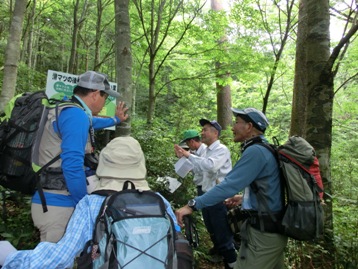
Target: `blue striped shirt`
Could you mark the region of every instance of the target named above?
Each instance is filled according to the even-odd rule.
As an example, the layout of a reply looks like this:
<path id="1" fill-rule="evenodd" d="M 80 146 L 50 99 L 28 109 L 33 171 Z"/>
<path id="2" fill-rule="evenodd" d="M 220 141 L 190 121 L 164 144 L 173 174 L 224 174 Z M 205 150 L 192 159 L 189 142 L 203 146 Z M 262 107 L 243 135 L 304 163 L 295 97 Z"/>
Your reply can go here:
<path id="1" fill-rule="evenodd" d="M 43 242 L 39 243 L 35 249 L 19 251 L 10 254 L 6 259 L 2 269 L 51 269 L 72 268 L 76 256 L 80 254 L 84 247 L 86 242 L 92 238 L 95 221 L 105 197 L 97 195 L 86 195 L 77 205 L 75 210 L 69 222 L 65 233 L 62 239 L 57 243 Z M 174 222 L 176 230 L 180 231 L 175 215 L 169 203 L 165 198 L 161 196 L 165 204 L 168 213 L 172 218 Z"/>

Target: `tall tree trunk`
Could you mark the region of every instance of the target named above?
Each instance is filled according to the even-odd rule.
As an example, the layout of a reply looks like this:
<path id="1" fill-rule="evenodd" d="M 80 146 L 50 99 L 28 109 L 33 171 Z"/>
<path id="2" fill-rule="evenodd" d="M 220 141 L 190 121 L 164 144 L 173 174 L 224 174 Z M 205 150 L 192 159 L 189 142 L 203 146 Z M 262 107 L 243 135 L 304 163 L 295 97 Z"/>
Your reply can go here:
<path id="1" fill-rule="evenodd" d="M 18 63 L 20 55 L 20 44 L 24 17 L 27 4 L 27 0 L 16 0 L 12 19 L 10 28 L 10 32 L 7 44 L 5 55 L 4 73 L 2 89 L 0 99 L 0 111 L 4 111 L 4 107 L 15 94 L 16 83 L 17 77 Z"/>
<path id="2" fill-rule="evenodd" d="M 76 0 L 75 7 L 74 5 L 73 20 L 73 26 L 72 39 L 71 52 L 70 56 L 68 72 L 71 73 L 76 73 L 77 71 L 77 61 L 78 41 L 78 37 L 80 29 L 82 24 L 85 19 L 85 15 L 87 11 L 87 0 L 85 0 L 83 8 L 81 13 L 80 18 L 78 18 L 78 14 L 80 9 L 79 7 L 80 3 L 80 0 Z"/>
<path id="3" fill-rule="evenodd" d="M 291 133 L 303 135 L 309 141 L 316 150 L 320 163 L 325 192 L 332 193 L 331 184 L 330 157 L 332 138 L 333 91 L 333 76 L 332 72 L 326 70 L 328 60 L 330 55 L 329 12 L 329 0 L 301 0 L 300 5 L 300 18 L 298 31 L 304 31 L 298 33 L 297 48 L 297 60 L 295 73 L 294 104 L 292 112 Z M 327 199 L 325 209 L 325 233 L 321 245 L 325 251 L 314 249 L 311 258 L 303 257 L 303 269 L 313 264 L 315 268 L 333 268 L 335 248 L 334 246 L 333 227 L 332 204 L 331 199 Z M 300 125 L 301 129 L 297 129 L 296 123 Z"/>
<path id="4" fill-rule="evenodd" d="M 31 13 L 29 19 L 30 19 L 28 23 L 29 25 L 29 33 L 27 49 L 27 67 L 28 65 L 27 75 L 28 79 L 26 81 L 28 90 L 29 89 L 31 89 L 33 84 L 33 76 L 31 71 L 36 69 L 35 68 L 34 63 L 35 62 L 35 58 L 33 55 L 34 32 L 35 22 L 36 1 L 36 0 L 32 1 Z"/>
<path id="5" fill-rule="evenodd" d="M 306 2 L 301 0 L 299 4 L 299 17 L 297 34 L 296 47 L 295 75 L 294 80 L 294 86 L 291 118 L 290 135 L 297 135 L 304 136 L 305 132 L 305 120 L 307 101 L 308 90 L 307 65 L 307 47 L 306 47 L 308 31 L 307 26 L 308 23 L 307 18 L 307 6 Z"/>
<path id="6" fill-rule="evenodd" d="M 224 130 L 231 126 L 232 122 L 232 113 L 231 108 L 232 104 L 231 97 L 231 89 L 230 85 L 222 85 L 218 83 L 216 83 L 217 97 L 217 120 Z M 219 76 L 222 78 L 224 76 L 228 77 L 231 75 L 229 74 L 225 74 L 227 75 L 223 75 Z M 218 66 L 221 63 L 217 63 Z M 219 71 L 220 67 L 218 67 Z"/>
<path id="7" fill-rule="evenodd" d="M 20 52 L 20 57 L 19 61 L 22 62 L 26 62 L 27 54 L 27 50 L 29 35 L 29 25 L 30 17 L 31 15 L 25 12 L 24 24 L 22 32 L 22 46 Z"/>
<path id="8" fill-rule="evenodd" d="M 76 0 L 76 3 L 74 8 L 73 19 L 73 25 L 72 40 L 70 58 L 69 63 L 69 67 L 68 72 L 70 73 L 74 73 L 75 66 L 75 62 L 77 51 L 77 47 L 78 31 L 79 25 L 78 27 L 77 13 L 78 15 L 79 4 L 80 0 Z"/>
<path id="9" fill-rule="evenodd" d="M 232 104 L 231 99 L 231 88 L 229 84 L 224 85 L 220 84 L 221 83 L 216 82 L 217 98 L 217 119 L 222 128 L 226 129 L 231 126 L 232 120 L 232 115 L 231 108 Z M 217 61 L 215 65 L 217 76 L 220 80 L 229 78 L 230 74 L 227 72 L 223 74 L 222 67 L 223 63 Z M 217 11 L 223 11 L 224 9 L 223 5 L 221 0 L 211 0 L 211 6 L 212 10 Z M 221 45 L 221 47 L 224 47 L 223 43 L 225 43 L 228 37 L 224 36 L 218 41 Z"/>
<path id="10" fill-rule="evenodd" d="M 27 64 L 29 69 L 33 68 L 32 67 L 32 61 L 33 43 L 33 36 L 35 21 L 35 20 L 36 0 L 33 0 L 32 5 L 31 13 L 29 23 L 29 36 L 27 48 Z"/>
<path id="11" fill-rule="evenodd" d="M 33 54 L 33 58 L 32 69 L 35 70 L 37 69 L 37 63 L 39 62 L 41 66 L 42 60 L 41 62 L 42 58 L 41 53 L 42 47 L 40 47 L 41 42 L 43 38 L 41 37 L 41 33 L 37 34 L 39 35 L 35 35 L 35 36 L 33 39 L 33 49 L 34 53 Z"/>
<path id="12" fill-rule="evenodd" d="M 155 69 L 154 65 L 155 57 L 150 57 L 149 70 L 149 79 L 148 77 L 149 83 L 149 97 L 148 104 L 147 119 L 147 123 L 150 124 L 151 124 L 155 114 L 155 105 L 156 101 L 155 90 Z"/>
<path id="13" fill-rule="evenodd" d="M 98 0 L 97 3 L 97 13 L 96 28 L 95 47 L 94 58 L 94 62 L 93 67 L 94 65 L 94 70 L 98 70 L 99 66 L 100 56 L 100 48 L 101 30 L 101 25 L 103 9 L 102 0 Z"/>
<path id="14" fill-rule="evenodd" d="M 115 0 L 115 14 L 116 36 L 116 73 L 118 89 L 121 94 L 120 99 L 125 102 L 128 109 L 129 116 L 131 111 L 133 94 L 132 89 L 132 57 L 131 44 L 130 27 L 129 4 L 129 0 Z M 116 136 L 125 136 L 130 135 L 131 131 L 131 118 L 129 117 L 126 121 L 120 124 L 117 128 L 116 132 Z"/>

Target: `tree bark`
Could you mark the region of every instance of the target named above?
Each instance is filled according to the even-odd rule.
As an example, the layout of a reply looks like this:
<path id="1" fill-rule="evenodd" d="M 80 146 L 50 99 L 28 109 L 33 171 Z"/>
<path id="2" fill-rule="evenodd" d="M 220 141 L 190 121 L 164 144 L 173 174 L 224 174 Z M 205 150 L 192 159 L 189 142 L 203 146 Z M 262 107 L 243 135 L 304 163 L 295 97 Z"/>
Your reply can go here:
<path id="1" fill-rule="evenodd" d="M 300 1 L 299 6 L 299 17 L 297 34 L 296 47 L 295 75 L 294 80 L 294 86 L 291 118 L 290 135 L 297 135 L 304 136 L 305 132 L 305 120 L 307 100 L 307 92 L 308 88 L 305 86 L 308 84 L 306 75 L 307 71 L 306 46 L 308 32 L 307 27 L 307 6 L 306 1 Z"/>
<path id="2" fill-rule="evenodd" d="M 85 19 L 85 15 L 87 11 L 87 0 L 85 0 L 83 8 L 79 19 L 78 17 L 80 1 L 81 0 L 76 0 L 75 7 L 74 5 L 73 20 L 73 28 L 72 39 L 71 52 L 70 56 L 68 72 L 73 74 L 77 73 L 77 61 L 78 41 L 78 37 L 80 30 L 82 24 Z"/>
<path id="3" fill-rule="evenodd" d="M 115 7 L 116 49 L 116 73 L 118 89 L 121 94 L 120 100 L 125 102 L 128 109 L 129 116 L 131 114 L 132 102 L 133 95 L 132 88 L 132 57 L 131 44 L 130 27 L 129 4 L 129 0 L 115 0 Z M 121 123 L 116 130 L 116 136 L 126 136 L 130 135 L 131 131 L 131 118 L 129 117 L 126 121 Z"/>
<path id="4" fill-rule="evenodd" d="M 229 84 L 223 85 L 220 83 L 216 82 L 217 100 L 217 119 L 219 123 L 224 130 L 231 126 L 232 122 L 232 115 L 231 108 L 232 104 L 231 97 L 231 88 Z M 215 66 L 218 78 L 223 79 L 227 79 L 231 76 L 229 72 L 222 74 L 222 68 L 223 63 L 219 62 L 216 62 Z M 213 11 L 223 11 L 224 9 L 223 5 L 221 0 L 211 0 L 211 7 Z M 224 36 L 219 41 L 221 48 L 225 49 L 223 44 L 226 42 L 227 38 L 228 37 Z"/>
<path id="5" fill-rule="evenodd" d="M 33 51 L 33 37 L 34 33 L 35 17 L 36 4 L 36 0 L 33 0 L 31 12 L 29 22 L 29 36 L 27 48 L 27 65 L 29 69 L 31 69 L 33 64 L 32 59 L 33 59 L 32 55 Z"/>
<path id="6" fill-rule="evenodd" d="M 10 32 L 8 40 L 5 54 L 4 75 L 2 89 L 0 99 L 0 111 L 4 111 L 4 107 L 15 94 L 16 83 L 17 77 L 18 63 L 20 55 L 20 44 L 24 17 L 27 4 L 27 0 L 16 0 L 12 19 L 10 28 Z"/>
<path id="7" fill-rule="evenodd" d="M 100 66 L 99 64 L 100 60 L 100 50 L 101 30 L 101 26 L 103 10 L 104 9 L 102 0 L 98 0 L 97 3 L 97 9 L 96 28 L 96 34 L 94 43 L 95 43 L 94 61 L 93 64 L 94 67 L 93 70 L 98 70 Z"/>
<path id="8" fill-rule="evenodd" d="M 331 133 L 332 135 L 333 93 L 333 75 L 331 71 L 326 69 L 330 54 L 329 11 L 329 0 L 301 0 L 300 5 L 299 23 L 297 44 L 294 97 L 292 112 L 291 133 L 301 135 L 307 139 L 315 149 L 320 162 L 321 174 L 323 180 L 325 192 L 332 193 L 331 182 L 330 156 L 332 140 Z M 313 264 L 315 268 L 331 268 L 334 263 L 334 257 L 335 249 L 334 245 L 333 228 L 332 203 L 331 199 L 327 199 L 325 209 L 325 233 L 321 243 L 324 251 L 315 248 L 311 257 L 302 257 L 303 268 Z"/>

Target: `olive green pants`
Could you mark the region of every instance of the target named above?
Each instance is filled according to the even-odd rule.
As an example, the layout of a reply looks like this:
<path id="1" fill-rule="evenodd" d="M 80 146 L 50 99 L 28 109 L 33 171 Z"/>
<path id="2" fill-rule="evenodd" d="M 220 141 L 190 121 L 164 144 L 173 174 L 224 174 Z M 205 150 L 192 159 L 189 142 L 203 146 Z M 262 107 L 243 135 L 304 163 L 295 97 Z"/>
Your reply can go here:
<path id="1" fill-rule="evenodd" d="M 237 269 L 284 269 L 284 250 L 287 244 L 287 236 L 275 233 L 270 233 L 262 232 L 253 228 L 249 225 L 247 225 L 247 232 L 248 244 L 246 250 L 246 258 L 242 259 L 241 257 L 243 253 L 243 241 L 242 243 L 239 252 L 238 258 L 234 268 Z"/>

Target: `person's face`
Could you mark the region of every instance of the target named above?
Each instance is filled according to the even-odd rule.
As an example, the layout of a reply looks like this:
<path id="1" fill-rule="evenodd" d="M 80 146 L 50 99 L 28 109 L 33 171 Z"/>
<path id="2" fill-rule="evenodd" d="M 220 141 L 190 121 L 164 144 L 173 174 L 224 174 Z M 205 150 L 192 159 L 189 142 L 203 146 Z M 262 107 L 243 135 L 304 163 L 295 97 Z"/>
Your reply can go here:
<path id="1" fill-rule="evenodd" d="M 252 124 L 245 121 L 241 118 L 238 116 L 237 116 L 234 123 L 233 128 L 232 126 L 233 138 L 234 142 L 242 142 L 249 138 L 250 133 L 252 126 Z"/>
<path id="2" fill-rule="evenodd" d="M 101 111 L 105 104 L 107 97 L 108 99 L 108 94 L 104 92 L 98 90 L 93 92 L 93 104 L 91 108 L 92 114 L 95 115 L 99 115 L 97 114 Z"/>
<path id="3" fill-rule="evenodd" d="M 193 150 L 192 145 L 192 139 L 188 139 L 190 140 L 186 140 L 185 142 L 187 146 L 188 146 L 190 150 Z"/>
<path id="4" fill-rule="evenodd" d="M 209 124 L 205 124 L 202 129 L 201 134 L 201 138 L 202 142 L 209 146 L 210 145 L 218 139 L 218 132 L 213 126 Z"/>
<path id="5" fill-rule="evenodd" d="M 189 149 L 193 151 L 197 150 L 196 143 L 197 142 L 193 139 L 190 139 L 186 141 L 186 145 L 190 148 Z"/>

